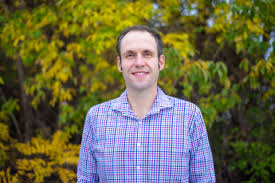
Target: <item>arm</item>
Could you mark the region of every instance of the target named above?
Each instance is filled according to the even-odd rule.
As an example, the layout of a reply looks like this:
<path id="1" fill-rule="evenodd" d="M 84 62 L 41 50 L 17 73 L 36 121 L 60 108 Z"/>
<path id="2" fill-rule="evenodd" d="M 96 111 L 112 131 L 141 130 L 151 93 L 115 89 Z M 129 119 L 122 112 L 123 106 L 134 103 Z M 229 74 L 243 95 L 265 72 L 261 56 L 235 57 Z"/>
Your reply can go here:
<path id="1" fill-rule="evenodd" d="M 191 124 L 193 125 L 191 132 L 192 149 L 191 149 L 189 169 L 190 174 L 189 175 L 189 182 L 201 183 L 208 182 L 215 182 L 215 174 L 214 170 L 213 159 L 209 143 L 206 129 L 200 110 L 197 108 L 193 123 Z"/>
<path id="2" fill-rule="evenodd" d="M 97 170 L 96 166 L 97 168 L 96 160 L 93 153 L 93 147 L 95 139 L 95 132 L 93 126 L 94 119 L 92 115 L 91 114 L 91 109 L 87 114 L 83 131 L 79 159 L 78 163 L 77 176 L 77 183 L 93 183 L 98 182 Z"/>

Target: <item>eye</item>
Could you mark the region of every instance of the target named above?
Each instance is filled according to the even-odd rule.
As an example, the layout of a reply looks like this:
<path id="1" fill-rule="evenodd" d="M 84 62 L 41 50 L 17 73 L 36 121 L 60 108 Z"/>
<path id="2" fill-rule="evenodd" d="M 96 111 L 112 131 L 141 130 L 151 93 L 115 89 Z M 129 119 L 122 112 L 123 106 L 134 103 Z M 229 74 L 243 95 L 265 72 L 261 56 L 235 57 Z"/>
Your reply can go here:
<path id="1" fill-rule="evenodd" d="M 144 53 L 144 56 L 147 57 L 151 57 L 152 55 L 152 53 L 148 51 Z"/>
<path id="2" fill-rule="evenodd" d="M 124 56 L 127 58 L 133 58 L 135 56 L 134 53 L 129 52 L 130 53 L 128 53 Z"/>

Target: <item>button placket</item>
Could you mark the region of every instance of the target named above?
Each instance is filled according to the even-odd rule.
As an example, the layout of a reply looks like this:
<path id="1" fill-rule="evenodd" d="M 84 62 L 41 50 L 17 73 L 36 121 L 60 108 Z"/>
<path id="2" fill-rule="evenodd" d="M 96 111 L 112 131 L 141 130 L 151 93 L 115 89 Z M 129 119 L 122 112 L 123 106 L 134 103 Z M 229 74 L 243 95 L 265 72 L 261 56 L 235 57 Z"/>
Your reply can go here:
<path id="1" fill-rule="evenodd" d="M 136 168 L 138 180 L 141 180 L 142 178 L 142 140 L 143 136 L 142 127 L 142 120 L 139 120 L 138 123 L 137 137 L 136 146 L 136 161 L 137 159 L 136 164 L 137 162 L 136 167 Z"/>

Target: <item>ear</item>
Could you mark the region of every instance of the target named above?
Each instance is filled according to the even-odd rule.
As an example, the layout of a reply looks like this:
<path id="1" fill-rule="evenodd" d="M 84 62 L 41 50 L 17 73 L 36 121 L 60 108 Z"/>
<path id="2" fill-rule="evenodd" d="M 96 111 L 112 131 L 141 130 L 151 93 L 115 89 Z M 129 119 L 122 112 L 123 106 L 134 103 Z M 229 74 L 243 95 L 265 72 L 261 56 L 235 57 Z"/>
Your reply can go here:
<path id="1" fill-rule="evenodd" d="M 122 69 L 121 60 L 119 56 L 117 56 L 117 66 L 119 71 L 122 72 Z"/>
<path id="2" fill-rule="evenodd" d="M 163 55 L 161 55 L 159 59 L 159 67 L 160 71 L 164 69 L 165 63 L 165 56 Z"/>

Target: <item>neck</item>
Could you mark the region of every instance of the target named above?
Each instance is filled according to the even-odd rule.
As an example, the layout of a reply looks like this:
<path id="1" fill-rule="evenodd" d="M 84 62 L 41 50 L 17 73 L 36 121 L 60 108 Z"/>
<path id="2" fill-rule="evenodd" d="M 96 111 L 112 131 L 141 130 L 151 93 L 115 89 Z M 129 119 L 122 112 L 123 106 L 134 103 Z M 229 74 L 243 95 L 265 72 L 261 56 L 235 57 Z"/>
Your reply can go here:
<path id="1" fill-rule="evenodd" d="M 134 91 L 130 89 L 127 89 L 127 94 L 128 100 L 133 111 L 138 117 L 140 119 L 141 119 L 149 112 L 152 107 L 154 102 L 157 95 L 157 87 L 154 87 L 154 88 L 146 90 L 138 91 Z"/>

